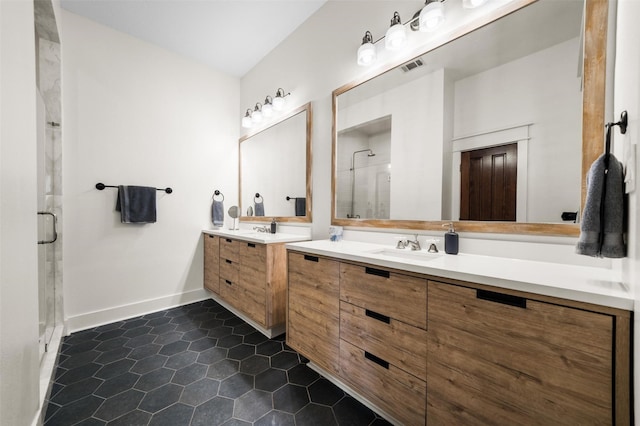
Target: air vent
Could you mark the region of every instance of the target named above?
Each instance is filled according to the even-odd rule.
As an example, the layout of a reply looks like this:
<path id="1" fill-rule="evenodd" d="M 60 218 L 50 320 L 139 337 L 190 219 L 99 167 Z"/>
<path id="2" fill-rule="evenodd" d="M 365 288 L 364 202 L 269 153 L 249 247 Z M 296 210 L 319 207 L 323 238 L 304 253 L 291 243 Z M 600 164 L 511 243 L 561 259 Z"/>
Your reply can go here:
<path id="1" fill-rule="evenodd" d="M 417 68 L 425 65 L 421 58 L 406 63 L 401 66 L 402 71 L 407 72 L 411 71 Z"/>

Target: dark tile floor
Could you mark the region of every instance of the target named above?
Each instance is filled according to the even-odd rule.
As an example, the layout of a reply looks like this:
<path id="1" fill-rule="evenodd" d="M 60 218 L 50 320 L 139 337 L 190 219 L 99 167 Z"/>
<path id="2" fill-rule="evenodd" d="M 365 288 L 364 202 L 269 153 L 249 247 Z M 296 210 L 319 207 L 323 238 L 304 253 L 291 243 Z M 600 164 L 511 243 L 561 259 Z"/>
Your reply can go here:
<path id="1" fill-rule="evenodd" d="M 386 425 L 386 421 L 306 366 L 307 360 L 284 344 L 284 336 L 269 340 L 241 319 L 211 299 L 75 333 L 64 339 L 60 349 L 59 361 L 46 414 L 45 425 L 172 425 L 279 425 Z"/>

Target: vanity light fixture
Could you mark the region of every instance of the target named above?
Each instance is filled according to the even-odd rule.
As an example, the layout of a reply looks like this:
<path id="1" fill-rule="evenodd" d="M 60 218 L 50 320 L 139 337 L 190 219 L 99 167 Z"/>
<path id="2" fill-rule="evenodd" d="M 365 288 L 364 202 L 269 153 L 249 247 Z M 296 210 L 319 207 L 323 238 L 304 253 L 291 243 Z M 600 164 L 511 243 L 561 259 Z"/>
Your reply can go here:
<path id="1" fill-rule="evenodd" d="M 242 127 L 247 128 L 251 128 L 252 126 L 252 115 L 251 111 L 252 111 L 249 107 L 246 111 L 245 115 L 242 119 Z"/>
<path id="2" fill-rule="evenodd" d="M 262 122 L 263 117 L 262 108 L 262 104 L 258 102 L 255 106 L 254 110 L 251 116 L 251 119 L 253 123 L 258 123 Z"/>
<path id="3" fill-rule="evenodd" d="M 265 99 L 264 103 L 262 107 L 262 112 L 264 116 L 264 117 L 268 117 L 272 116 L 273 112 L 273 101 L 271 96 L 267 95 Z"/>
<path id="4" fill-rule="evenodd" d="M 280 111 L 283 109 L 286 102 L 285 97 L 291 94 L 289 93 L 285 93 L 283 89 L 279 88 L 276 92 L 275 98 L 273 98 L 273 103 L 272 101 L 273 109 L 276 111 Z"/>
<path id="5" fill-rule="evenodd" d="M 445 19 L 442 0 L 426 0 L 425 6 L 421 9 L 418 20 L 418 29 L 422 32 L 427 32 L 434 31 Z M 478 2 L 483 0 L 468 0 Z"/>
<path id="6" fill-rule="evenodd" d="M 489 0 L 463 0 L 462 4 L 464 9 L 465 8 L 469 9 L 479 7 L 485 4 Z"/>
<path id="7" fill-rule="evenodd" d="M 362 43 L 358 50 L 357 55 L 357 64 L 363 66 L 367 66 L 373 63 L 377 59 L 376 49 L 374 44 L 372 35 L 370 31 L 366 31 L 362 41 Z"/>
<path id="8" fill-rule="evenodd" d="M 407 42 L 407 38 L 406 29 L 402 23 L 399 13 L 395 11 L 393 17 L 391 20 L 391 24 L 385 35 L 385 48 L 391 50 L 398 50 L 405 46 Z"/>

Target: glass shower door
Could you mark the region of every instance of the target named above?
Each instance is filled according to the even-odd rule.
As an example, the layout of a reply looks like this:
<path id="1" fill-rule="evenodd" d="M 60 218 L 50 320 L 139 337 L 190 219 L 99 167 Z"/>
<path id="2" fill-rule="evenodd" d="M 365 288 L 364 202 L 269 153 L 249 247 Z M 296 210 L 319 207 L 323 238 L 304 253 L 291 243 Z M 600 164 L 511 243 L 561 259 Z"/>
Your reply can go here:
<path id="1" fill-rule="evenodd" d="M 55 264 L 56 258 L 55 254 L 57 235 L 57 219 L 53 211 L 53 201 L 51 196 L 53 188 L 52 180 L 53 166 L 53 158 L 51 154 L 53 147 L 53 141 L 51 128 L 56 123 L 46 123 L 46 109 L 44 101 L 38 91 L 37 100 L 37 138 L 38 144 L 37 148 L 38 164 L 37 178 L 38 188 L 37 212 L 38 230 L 38 274 L 40 357 L 44 355 L 51 340 L 55 326 Z"/>

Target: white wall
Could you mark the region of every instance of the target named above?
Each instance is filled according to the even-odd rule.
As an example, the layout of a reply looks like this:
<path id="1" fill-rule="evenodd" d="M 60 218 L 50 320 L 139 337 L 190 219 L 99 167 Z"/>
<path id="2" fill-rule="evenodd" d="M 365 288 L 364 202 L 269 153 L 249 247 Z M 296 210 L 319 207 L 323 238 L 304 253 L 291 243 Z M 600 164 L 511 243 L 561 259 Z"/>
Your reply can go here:
<path id="1" fill-rule="evenodd" d="M 39 390 L 37 261 L 36 180 L 36 88 L 34 22 L 33 2 L 28 0 L 0 1 L 0 122 L 0 425 L 29 425 L 37 414 Z"/>
<path id="2" fill-rule="evenodd" d="M 293 108 L 313 100 L 313 217 L 312 234 L 314 238 L 328 238 L 331 214 L 331 161 L 332 91 L 344 85 L 378 73 L 386 65 L 383 60 L 378 66 L 366 69 L 356 65 L 356 52 L 365 31 L 370 30 L 376 38 L 382 36 L 388 27 L 389 19 L 395 10 L 405 19 L 412 15 L 421 5 L 414 2 L 375 1 L 362 8 L 362 2 L 328 2 L 247 74 L 242 78 L 241 95 L 241 106 L 236 113 L 236 124 L 240 126 L 240 118 L 244 109 L 281 87 L 292 93 L 288 104 Z M 463 234 L 460 239 L 461 251 L 505 255 L 518 258 L 538 259 L 566 263 L 610 267 L 610 261 L 575 255 L 575 238 L 554 238 L 517 235 L 513 236 L 480 234 Z M 405 230 L 390 230 L 376 237 L 374 232 L 349 232 L 344 235 L 354 238 L 363 239 L 380 238 L 388 244 L 393 244 L 393 235 L 413 233 Z M 416 55 L 418 47 L 414 44 L 409 50 L 392 56 L 385 53 L 387 62 L 399 63 Z M 424 47 L 437 42 L 437 37 L 425 36 Z M 434 234 L 442 237 L 444 232 Z"/>
<path id="3" fill-rule="evenodd" d="M 637 18 L 640 14 L 640 2 L 633 0 L 619 0 L 618 4 L 615 61 L 615 75 L 614 112 L 616 121 L 623 110 L 628 110 L 629 127 L 625 136 L 616 130 L 614 134 L 614 146 L 616 155 L 620 160 L 624 159 L 628 169 L 635 169 L 635 191 L 629 195 L 629 225 L 628 234 L 632 236 L 638 236 L 640 206 L 638 170 L 640 170 L 640 163 L 636 157 L 626 155 L 637 151 L 637 145 L 640 141 L 640 46 L 637 42 L 640 37 L 640 28 L 637 24 Z M 640 293 L 637 289 L 637 285 L 640 274 L 640 239 L 632 238 L 628 248 L 628 256 L 624 262 L 624 270 L 625 282 L 634 289 L 636 302 L 634 325 L 634 364 L 635 408 L 636 424 L 640 424 L 640 359 L 640 301 Z"/>
<path id="4" fill-rule="evenodd" d="M 65 311 L 70 331 L 76 330 L 203 298 L 207 295 L 202 288 L 203 263 L 200 233 L 202 229 L 212 227 L 210 220 L 211 196 L 215 188 L 225 193 L 225 209 L 237 203 L 238 143 L 237 120 L 239 81 L 160 48 L 65 11 L 62 16 L 63 76 L 64 184 L 63 193 L 65 206 L 64 229 Z M 95 190 L 96 182 L 114 185 L 125 184 L 173 188 L 173 194 L 157 193 L 157 223 L 142 225 L 121 224 L 115 209 L 116 189 Z"/>

